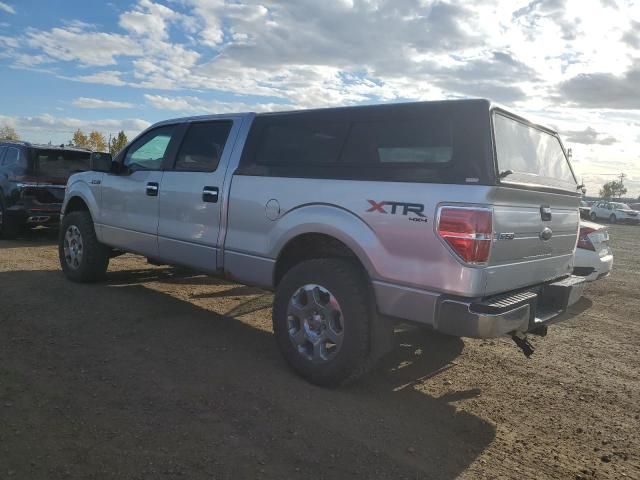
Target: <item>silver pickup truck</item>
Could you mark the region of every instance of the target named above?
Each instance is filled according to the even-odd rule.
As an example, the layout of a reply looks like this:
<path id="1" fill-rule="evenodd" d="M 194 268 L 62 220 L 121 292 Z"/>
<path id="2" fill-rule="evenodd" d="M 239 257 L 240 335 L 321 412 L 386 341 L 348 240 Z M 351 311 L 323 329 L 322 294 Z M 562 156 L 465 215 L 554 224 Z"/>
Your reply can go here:
<path id="1" fill-rule="evenodd" d="M 337 108 L 262 114 L 248 113 L 184 118 L 159 122 L 141 134 L 113 159 L 103 155 L 93 161 L 92 171 L 73 175 L 67 184 L 58 252 L 63 271 L 71 281 L 86 282 L 103 279 L 111 257 L 125 251 L 147 256 L 152 262 L 184 266 L 275 291 L 273 326 L 278 346 L 288 363 L 305 378 L 320 385 L 335 385 L 358 378 L 389 346 L 395 321 L 415 322 L 450 335 L 482 338 L 510 335 L 527 355 L 532 352 L 526 333 L 545 334 L 548 325 L 582 295 L 583 278 L 571 276 L 579 226 L 579 186 L 557 133 L 497 107 L 485 100 L 456 100 Z"/>

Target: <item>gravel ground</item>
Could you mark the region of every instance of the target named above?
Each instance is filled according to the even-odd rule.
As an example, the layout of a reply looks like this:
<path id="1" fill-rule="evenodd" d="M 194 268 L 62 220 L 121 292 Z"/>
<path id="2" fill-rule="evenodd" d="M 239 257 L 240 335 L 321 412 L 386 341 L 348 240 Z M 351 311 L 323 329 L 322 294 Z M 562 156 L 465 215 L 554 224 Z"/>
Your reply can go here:
<path id="1" fill-rule="evenodd" d="M 640 289 L 640 228 L 620 225 L 610 227 L 616 263 L 611 277 L 589 287 L 567 321 L 550 329 L 549 337 L 535 340 L 536 354 L 527 360 L 508 339 L 485 341 L 443 337 L 408 328 L 396 333 L 397 347 L 374 372 L 352 387 L 334 390 L 317 388 L 292 375 L 278 354 L 270 329 L 270 295 L 261 291 L 169 267 L 150 266 L 140 257 L 126 255 L 113 260 L 106 283 L 79 286 L 66 281 L 58 268 L 55 234 L 41 229 L 15 241 L 0 241 L 0 479 L 116 478 L 127 479 L 337 478 L 450 479 L 514 478 L 597 479 L 640 478 Z"/>

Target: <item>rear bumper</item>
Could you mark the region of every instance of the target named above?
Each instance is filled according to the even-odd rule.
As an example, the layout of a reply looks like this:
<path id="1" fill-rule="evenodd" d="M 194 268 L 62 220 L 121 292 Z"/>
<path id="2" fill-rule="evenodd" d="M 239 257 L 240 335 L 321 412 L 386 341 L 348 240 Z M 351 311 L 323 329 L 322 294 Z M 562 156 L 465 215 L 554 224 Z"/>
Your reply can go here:
<path id="1" fill-rule="evenodd" d="M 435 329 L 443 333 L 460 337 L 487 338 L 497 337 L 516 332 L 528 332 L 550 323 L 564 312 L 582 296 L 585 281 L 583 277 L 571 276 L 562 280 L 514 293 L 496 296 L 482 301 L 473 301 L 457 298 L 441 298 L 435 321 Z"/>
<path id="2" fill-rule="evenodd" d="M 60 213 L 61 205 L 43 206 L 33 206 L 17 205 L 7 210 L 7 215 L 10 220 L 11 221 L 17 224 L 31 226 L 45 225 L 48 226 L 58 225 L 60 220 Z"/>
<path id="3" fill-rule="evenodd" d="M 600 257 L 597 252 L 585 251 L 578 249 L 576 254 L 575 263 L 573 274 L 584 277 L 587 282 L 591 282 L 608 276 L 613 267 L 613 255 L 609 253 Z"/>

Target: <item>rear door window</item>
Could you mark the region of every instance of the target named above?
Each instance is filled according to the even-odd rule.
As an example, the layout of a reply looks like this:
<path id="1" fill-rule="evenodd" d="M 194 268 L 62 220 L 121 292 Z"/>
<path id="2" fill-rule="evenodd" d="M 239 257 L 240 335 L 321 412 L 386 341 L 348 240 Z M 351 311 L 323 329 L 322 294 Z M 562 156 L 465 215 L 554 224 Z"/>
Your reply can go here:
<path id="1" fill-rule="evenodd" d="M 233 124 L 231 121 L 218 121 L 214 122 L 193 123 L 189 127 L 178 152 L 175 164 L 175 170 L 182 171 L 205 172 L 212 172 L 216 170 L 220 161 L 230 131 Z"/>

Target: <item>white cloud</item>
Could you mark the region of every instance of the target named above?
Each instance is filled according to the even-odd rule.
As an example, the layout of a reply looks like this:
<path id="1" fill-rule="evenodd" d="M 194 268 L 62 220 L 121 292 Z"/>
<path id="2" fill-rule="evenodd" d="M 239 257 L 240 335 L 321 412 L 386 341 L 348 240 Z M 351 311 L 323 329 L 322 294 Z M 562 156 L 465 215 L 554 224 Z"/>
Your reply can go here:
<path id="1" fill-rule="evenodd" d="M 124 109 L 133 108 L 134 104 L 126 102 L 115 101 L 98 99 L 96 98 L 80 97 L 73 100 L 72 104 L 77 107 L 81 108 L 94 109 Z"/>
<path id="2" fill-rule="evenodd" d="M 168 37 L 167 27 L 169 22 L 179 19 L 181 16 L 171 9 L 163 5 L 146 0 L 140 0 L 133 10 L 125 12 L 120 16 L 119 25 L 133 35 L 149 37 L 163 40 Z"/>
<path id="3" fill-rule="evenodd" d="M 4 36 L 0 36 L 0 45 L 6 48 L 10 48 L 14 49 L 19 47 L 19 42 L 16 38 Z"/>
<path id="4" fill-rule="evenodd" d="M 10 5 L 4 2 L 0 2 L 0 11 L 3 11 L 10 14 L 16 14 L 16 12 L 14 8 Z"/>
<path id="5" fill-rule="evenodd" d="M 100 71 L 93 74 L 87 75 L 82 75 L 71 77 L 61 77 L 67 79 L 81 82 L 86 83 L 94 83 L 106 85 L 119 86 L 123 86 L 128 83 L 121 79 L 122 73 L 118 71 L 109 70 L 104 71 Z"/>
<path id="6" fill-rule="evenodd" d="M 144 94 L 144 97 L 148 104 L 157 109 L 179 112 L 185 114 L 212 114 L 235 113 L 254 111 L 258 112 L 269 111 L 287 110 L 293 107 L 290 105 L 261 103 L 251 104 L 243 102 L 228 102 L 204 100 L 194 96 L 186 96 L 170 97 L 159 95 Z"/>
<path id="7" fill-rule="evenodd" d="M 117 65 L 116 57 L 127 56 L 139 56 L 144 52 L 139 43 L 125 35 L 84 30 L 76 27 L 68 28 L 55 28 L 50 31 L 40 31 L 32 30 L 28 32 L 28 44 L 31 48 L 38 49 L 53 59 L 61 61 L 77 61 L 81 64 L 94 66 Z"/>

